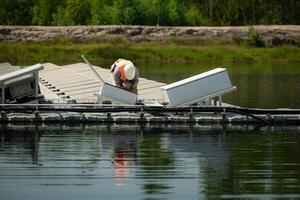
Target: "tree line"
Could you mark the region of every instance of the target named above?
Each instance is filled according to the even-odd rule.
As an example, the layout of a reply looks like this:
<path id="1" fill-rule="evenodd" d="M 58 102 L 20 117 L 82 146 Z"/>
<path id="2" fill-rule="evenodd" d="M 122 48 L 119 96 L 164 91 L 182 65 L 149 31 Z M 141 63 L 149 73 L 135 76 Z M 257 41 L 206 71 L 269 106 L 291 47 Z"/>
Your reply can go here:
<path id="1" fill-rule="evenodd" d="M 266 24 L 300 24 L 300 0 L 187 0 L 183 1 L 179 0 L 1 0 L 0 13 L 0 24 L 3 25 L 109 25 L 113 24 L 117 25 L 121 24 L 128 25 L 152 25 L 175 26 L 223 25 L 243 25 Z"/>

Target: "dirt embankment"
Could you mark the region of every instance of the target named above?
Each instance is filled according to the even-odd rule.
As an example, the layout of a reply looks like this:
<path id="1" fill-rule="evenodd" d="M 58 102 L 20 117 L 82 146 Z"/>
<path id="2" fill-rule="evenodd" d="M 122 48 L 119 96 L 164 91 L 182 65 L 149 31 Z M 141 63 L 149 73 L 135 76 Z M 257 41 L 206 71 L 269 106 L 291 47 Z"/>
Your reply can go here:
<path id="1" fill-rule="evenodd" d="M 101 41 L 112 37 L 125 36 L 129 38 L 129 40 L 137 42 L 144 41 L 159 41 L 172 36 L 193 37 L 197 37 L 207 39 L 246 38 L 250 27 L 245 26 L 241 27 L 166 27 L 144 26 L 74 26 L 58 27 L 48 26 L 50 27 L 42 26 L 0 26 L 0 41 L 3 42 L 32 41 L 48 41 L 60 39 L 68 39 L 77 41 L 92 40 Z M 255 26 L 255 28 L 265 40 L 276 37 L 283 39 L 296 38 L 300 38 L 300 26 L 294 25 L 287 25 L 283 26 Z"/>

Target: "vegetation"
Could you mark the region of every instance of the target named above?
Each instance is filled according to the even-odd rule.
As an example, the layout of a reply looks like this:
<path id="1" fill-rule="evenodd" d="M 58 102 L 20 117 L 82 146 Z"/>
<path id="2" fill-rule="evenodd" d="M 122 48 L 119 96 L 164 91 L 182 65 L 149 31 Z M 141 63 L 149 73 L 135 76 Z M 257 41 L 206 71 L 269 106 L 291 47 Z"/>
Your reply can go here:
<path id="1" fill-rule="evenodd" d="M 0 24 L 5 25 L 84 25 L 88 24 L 101 25 L 111 24 L 150 25 L 214 25 L 242 25 L 265 24 L 300 24 L 300 1 L 298 0 L 203 0 L 120 0 L 22 0 L 2 0 L 0 10 Z"/>
<path id="2" fill-rule="evenodd" d="M 289 62 L 300 63 L 300 48 L 293 45 L 283 45 L 278 47 L 266 48 L 251 47 L 248 45 L 243 45 L 216 43 L 212 43 L 208 45 L 199 45 L 185 44 L 178 38 L 172 38 L 162 43 L 158 42 L 150 42 L 134 43 L 130 42 L 125 38 L 115 38 L 110 41 L 95 43 L 94 41 L 88 42 L 75 42 L 67 40 L 54 41 L 50 42 L 37 42 L 15 43 L 0 43 L 0 62 L 9 62 L 16 65 L 33 64 L 39 62 L 43 63 L 47 62 L 51 62 L 59 64 L 66 64 L 74 62 L 81 62 L 80 57 L 81 53 L 87 55 L 89 59 L 95 63 L 105 63 L 110 64 L 116 59 L 121 57 L 133 60 L 140 63 L 150 62 L 163 63 L 210 62 L 235 63 L 285 63 Z"/>
<path id="3" fill-rule="evenodd" d="M 265 43 L 261 37 L 261 36 L 257 30 L 253 27 L 250 27 L 248 33 L 248 44 L 251 46 L 261 47 L 265 47 Z"/>

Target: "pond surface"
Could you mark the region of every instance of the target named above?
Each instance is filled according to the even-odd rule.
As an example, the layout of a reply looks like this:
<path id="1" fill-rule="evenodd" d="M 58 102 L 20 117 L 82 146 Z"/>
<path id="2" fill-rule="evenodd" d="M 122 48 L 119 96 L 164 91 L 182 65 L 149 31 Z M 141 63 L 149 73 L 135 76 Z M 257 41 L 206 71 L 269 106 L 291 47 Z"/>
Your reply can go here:
<path id="1" fill-rule="evenodd" d="M 143 127 L 132 125 L 90 125 L 74 127 L 60 126 L 8 126 L 2 125 L 0 136 L 0 189 L 1 199 L 92 199 L 249 199 L 300 199 L 300 127 L 262 127 L 240 126 L 166 126 L 149 126 Z"/>
<path id="2" fill-rule="evenodd" d="M 141 76 L 151 79 L 167 83 L 171 83 L 218 67 L 226 68 L 228 71 L 233 85 L 237 86 L 238 90 L 224 96 L 224 101 L 236 105 L 255 108 L 300 108 L 300 64 L 221 64 L 216 63 L 196 64 L 170 64 L 166 65 L 160 64 L 137 64 L 141 72 Z"/>

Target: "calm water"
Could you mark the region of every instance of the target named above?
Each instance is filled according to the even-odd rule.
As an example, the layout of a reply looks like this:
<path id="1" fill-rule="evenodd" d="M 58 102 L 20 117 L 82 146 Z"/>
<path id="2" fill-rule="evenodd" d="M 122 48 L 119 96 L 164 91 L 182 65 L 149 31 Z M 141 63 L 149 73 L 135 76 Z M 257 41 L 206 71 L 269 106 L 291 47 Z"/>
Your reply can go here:
<path id="1" fill-rule="evenodd" d="M 0 139 L 0 199 L 91 199 L 213 199 L 300 199 L 300 127 L 291 127 L 211 126 L 186 126 L 176 127 L 172 126 L 150 127 L 131 126 L 121 125 L 117 126 L 95 125 L 73 127 L 59 126 L 6 126 L 2 125 Z"/>
<path id="2" fill-rule="evenodd" d="M 299 88 L 300 84 L 300 64 L 221 64 L 216 63 L 196 64 L 174 64 L 170 65 L 152 64 L 141 64 L 137 63 L 141 71 L 142 76 L 152 79 L 168 83 L 170 83 L 219 67 L 225 67 L 228 71 L 233 85 L 237 86 L 238 90 L 232 94 L 225 95 L 225 101 L 229 103 L 246 107 L 273 108 L 300 108 L 300 92 Z"/>

